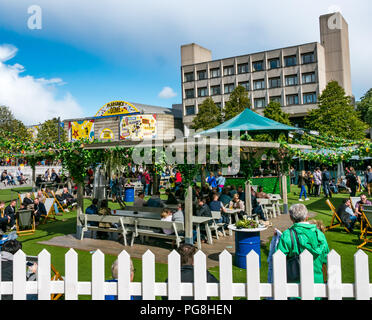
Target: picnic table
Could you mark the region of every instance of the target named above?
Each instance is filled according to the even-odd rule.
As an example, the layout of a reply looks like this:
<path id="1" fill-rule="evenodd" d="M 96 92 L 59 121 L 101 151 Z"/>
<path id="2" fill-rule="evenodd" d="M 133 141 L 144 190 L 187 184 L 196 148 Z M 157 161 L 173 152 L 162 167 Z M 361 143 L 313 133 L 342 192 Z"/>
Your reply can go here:
<path id="1" fill-rule="evenodd" d="M 234 215 L 235 217 L 235 222 L 239 221 L 239 218 L 238 213 L 242 211 L 241 209 L 235 209 L 225 208 L 227 214 L 228 212 L 229 216 L 229 225 L 233 224 L 232 223 L 232 219 L 231 216 Z M 232 231 L 230 228 L 229 230 L 229 234 L 231 237 L 232 233 Z"/>
<path id="2" fill-rule="evenodd" d="M 160 214 L 156 212 L 133 211 L 121 210 L 111 210 L 111 213 L 112 215 L 129 217 L 136 218 L 146 218 L 150 219 L 159 220 L 161 219 Z"/>

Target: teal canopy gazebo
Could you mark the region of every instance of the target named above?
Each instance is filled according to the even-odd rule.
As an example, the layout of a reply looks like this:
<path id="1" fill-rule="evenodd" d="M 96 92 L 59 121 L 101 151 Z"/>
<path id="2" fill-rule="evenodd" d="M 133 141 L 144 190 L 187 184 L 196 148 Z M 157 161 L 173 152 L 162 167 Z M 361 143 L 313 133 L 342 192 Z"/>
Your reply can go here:
<path id="1" fill-rule="evenodd" d="M 244 111 L 235 117 L 211 129 L 198 133 L 198 135 L 206 135 L 218 133 L 222 132 L 239 131 L 253 131 L 257 132 L 272 131 L 292 131 L 299 130 L 299 128 L 294 127 L 286 125 L 260 115 L 253 111 L 248 108 L 247 107 Z"/>

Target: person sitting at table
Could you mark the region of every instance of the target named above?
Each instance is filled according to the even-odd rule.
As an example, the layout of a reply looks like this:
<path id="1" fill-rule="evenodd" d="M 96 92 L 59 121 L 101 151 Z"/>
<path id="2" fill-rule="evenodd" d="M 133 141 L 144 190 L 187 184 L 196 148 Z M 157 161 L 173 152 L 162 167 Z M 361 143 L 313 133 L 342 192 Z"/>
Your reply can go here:
<path id="1" fill-rule="evenodd" d="M 165 203 L 168 204 L 178 204 L 178 201 L 175 196 L 171 191 L 169 188 L 165 190 L 165 193 L 168 197 Z"/>
<path id="2" fill-rule="evenodd" d="M 34 203 L 35 202 L 31 199 L 31 195 L 30 193 L 26 193 L 26 194 L 22 202 L 22 204 L 23 204 L 25 208 L 32 208 Z"/>
<path id="3" fill-rule="evenodd" d="M 145 204 L 145 206 L 150 207 L 156 207 L 161 208 L 165 207 L 165 206 L 163 202 L 160 198 L 160 192 L 158 191 L 157 190 Z"/>
<path id="4" fill-rule="evenodd" d="M 176 190 L 175 195 L 176 199 L 183 200 L 185 200 L 185 190 L 183 185 L 180 185 L 178 189 Z"/>
<path id="5" fill-rule="evenodd" d="M 237 192 L 236 187 L 235 185 L 231 185 L 230 188 L 229 194 L 232 199 Z"/>
<path id="6" fill-rule="evenodd" d="M 172 221 L 176 222 L 180 222 L 184 223 L 184 217 L 182 205 L 180 202 L 177 207 L 177 211 L 175 211 L 172 215 Z"/>
<path id="7" fill-rule="evenodd" d="M 333 179 L 330 181 L 330 189 L 332 192 L 332 193 L 336 194 L 338 193 L 338 189 L 336 184 L 335 182 L 335 178 L 331 178 Z"/>
<path id="8" fill-rule="evenodd" d="M 103 199 L 101 202 L 100 207 L 98 210 L 98 215 L 111 215 L 111 210 L 108 206 L 108 201 L 107 199 Z M 108 238 L 108 236 L 107 232 L 99 231 L 98 230 L 96 235 L 98 239 L 102 239 L 104 240 Z M 97 225 L 101 228 L 109 228 L 111 227 L 111 223 L 105 222 L 99 222 L 99 225 Z"/>
<path id="9" fill-rule="evenodd" d="M 245 193 L 242 186 L 238 186 L 237 192 L 239 196 L 239 199 L 243 201 L 244 203 L 245 201 Z"/>
<path id="10" fill-rule="evenodd" d="M 161 221 L 172 221 L 172 213 L 170 209 L 164 209 L 161 214 Z M 173 229 L 162 228 L 163 233 L 169 235 L 174 233 Z"/>
<path id="11" fill-rule="evenodd" d="M 195 213 L 195 216 L 212 217 L 211 211 L 209 207 L 206 203 L 206 199 L 200 198 L 198 200 L 198 207 Z"/>
<path id="12" fill-rule="evenodd" d="M 225 186 L 222 190 L 222 194 L 220 195 L 219 199 L 223 204 L 225 206 L 230 203 L 230 202 L 232 199 L 229 195 L 228 190 Z"/>
<path id="13" fill-rule="evenodd" d="M 263 187 L 261 186 L 258 187 L 258 192 L 256 194 L 256 198 L 261 199 L 269 199 L 270 197 L 264 192 L 263 191 Z"/>
<path id="14" fill-rule="evenodd" d="M 38 226 L 41 215 L 42 216 L 46 216 L 47 214 L 46 209 L 44 203 L 40 202 L 38 198 L 37 197 L 34 201 L 33 215 L 35 218 L 35 222 Z"/>
<path id="15" fill-rule="evenodd" d="M 357 216 L 358 221 L 360 222 L 361 218 L 361 213 L 363 205 L 372 205 L 372 202 L 368 200 L 366 195 L 365 194 L 361 194 L 360 196 L 360 200 L 356 203 L 355 208 L 355 213 Z"/>
<path id="16" fill-rule="evenodd" d="M 237 193 L 235 193 L 232 199 L 229 204 L 229 208 L 234 209 L 241 209 L 239 210 L 243 211 L 245 210 L 245 206 L 243 201 L 239 199 L 239 194 Z"/>
<path id="17" fill-rule="evenodd" d="M 144 192 L 139 192 L 137 197 L 135 199 L 133 206 L 138 207 L 143 207 L 145 203 L 144 196 L 145 198 L 145 196 Z"/>
<path id="18" fill-rule="evenodd" d="M 347 229 L 351 232 L 353 231 L 354 225 L 357 220 L 357 217 L 353 211 L 352 207 L 351 206 L 351 201 L 348 197 L 347 199 L 343 199 L 342 203 L 337 210 L 337 213 L 340 218 Z"/>
<path id="19" fill-rule="evenodd" d="M 211 211 L 216 211 L 221 212 L 221 218 L 217 220 L 214 221 L 217 223 L 224 223 L 228 224 L 229 223 L 229 219 L 227 215 L 226 214 L 226 209 L 221 201 L 218 200 L 219 197 L 218 194 L 214 194 L 212 200 L 209 204 L 209 207 Z"/>

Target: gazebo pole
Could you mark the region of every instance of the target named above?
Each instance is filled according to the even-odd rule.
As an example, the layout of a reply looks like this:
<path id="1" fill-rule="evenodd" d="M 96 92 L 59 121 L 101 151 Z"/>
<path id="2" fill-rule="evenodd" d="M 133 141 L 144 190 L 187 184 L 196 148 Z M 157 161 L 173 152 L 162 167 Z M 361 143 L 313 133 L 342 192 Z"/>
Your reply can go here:
<path id="1" fill-rule="evenodd" d="M 185 199 L 185 243 L 188 244 L 193 244 L 193 229 L 192 220 L 193 212 L 192 191 L 192 186 L 188 186 Z"/>
<path id="2" fill-rule="evenodd" d="M 77 221 L 76 236 L 79 240 L 80 239 L 82 230 L 82 225 L 81 218 L 83 215 L 84 211 L 83 194 L 84 188 L 82 183 L 78 183 L 77 186 Z"/>
<path id="3" fill-rule="evenodd" d="M 36 190 L 36 165 L 33 165 L 31 166 L 32 170 L 32 179 L 31 177 L 32 181 L 31 181 L 32 183 L 32 192 L 35 192 Z"/>

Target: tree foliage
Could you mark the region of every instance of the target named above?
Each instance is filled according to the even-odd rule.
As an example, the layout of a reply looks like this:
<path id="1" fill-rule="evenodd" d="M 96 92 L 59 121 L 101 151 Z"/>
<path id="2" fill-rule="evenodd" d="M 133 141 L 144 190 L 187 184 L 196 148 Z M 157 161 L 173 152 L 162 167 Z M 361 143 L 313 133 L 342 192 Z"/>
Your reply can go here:
<path id="1" fill-rule="evenodd" d="M 372 87 L 361 99 L 361 101 L 357 103 L 357 111 L 360 112 L 360 116 L 362 121 L 366 122 L 371 128 L 372 126 Z"/>
<path id="2" fill-rule="evenodd" d="M 271 101 L 266 107 L 264 110 L 264 115 L 265 117 L 273 120 L 283 124 L 291 126 L 292 125 L 288 114 L 282 111 L 280 102 Z"/>
<path id="3" fill-rule="evenodd" d="M 308 116 L 305 119 L 307 128 L 313 130 L 319 131 L 321 134 L 326 135 L 340 137 L 348 139 L 361 139 L 365 137 L 365 133 L 367 126 L 364 122 L 359 119 L 359 115 L 352 104 L 351 97 L 346 96 L 344 89 L 339 85 L 337 81 L 330 81 L 319 98 L 319 107 L 309 112 Z"/>
<path id="4" fill-rule="evenodd" d="M 198 129 L 207 130 L 213 128 L 221 124 L 222 120 L 221 114 L 221 110 L 217 107 L 212 98 L 208 97 L 203 102 L 199 107 L 198 113 L 194 119 L 191 128 L 195 130 L 200 130 Z"/>
<path id="5" fill-rule="evenodd" d="M 45 121 L 39 128 L 37 136 L 37 141 L 41 142 L 50 143 L 54 143 L 58 142 L 58 120 L 57 118 L 53 118 L 53 119 Z M 64 142 L 67 141 L 67 137 L 65 132 L 61 126 L 60 131 L 60 142 Z"/>
<path id="6" fill-rule="evenodd" d="M 223 110 L 224 116 L 224 121 L 230 120 L 239 114 L 245 110 L 243 109 L 245 109 L 250 107 L 250 100 L 248 95 L 248 91 L 243 87 L 241 86 L 237 86 L 232 92 L 229 99 L 225 104 L 225 106 Z"/>
<path id="7" fill-rule="evenodd" d="M 9 132 L 16 135 L 20 139 L 27 141 L 31 140 L 32 136 L 28 131 L 26 127 L 22 122 L 22 121 L 15 119 L 15 118 L 9 107 L 5 106 L 0 106 L 0 131 L 1 131 L 4 132 Z M 2 133 L 0 132 L 0 136 Z M 4 138 L 6 138 L 5 135 Z"/>

